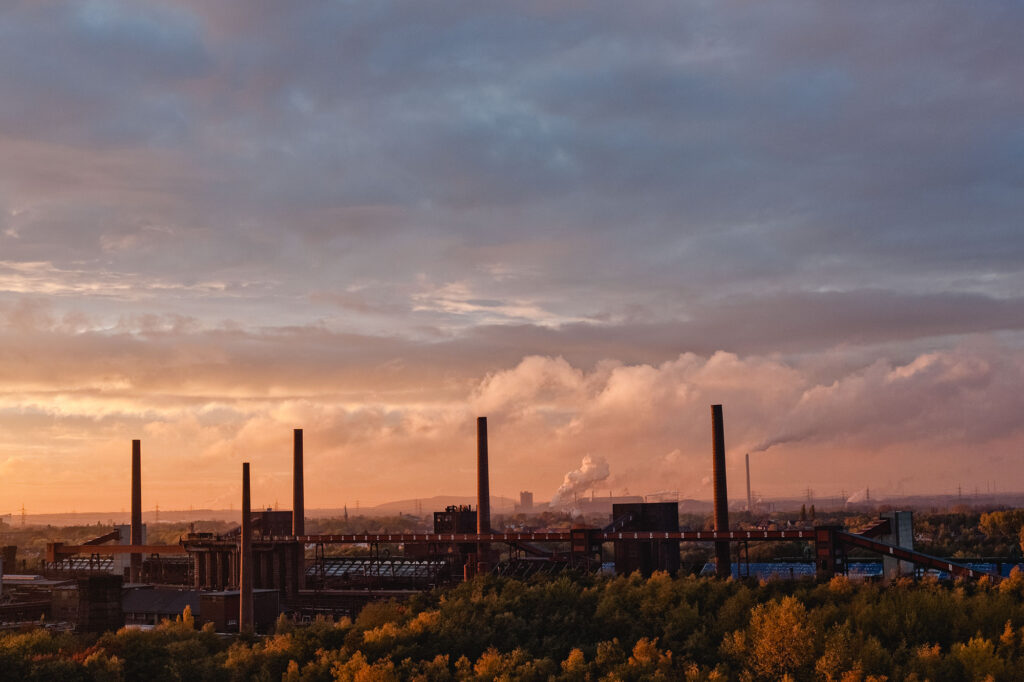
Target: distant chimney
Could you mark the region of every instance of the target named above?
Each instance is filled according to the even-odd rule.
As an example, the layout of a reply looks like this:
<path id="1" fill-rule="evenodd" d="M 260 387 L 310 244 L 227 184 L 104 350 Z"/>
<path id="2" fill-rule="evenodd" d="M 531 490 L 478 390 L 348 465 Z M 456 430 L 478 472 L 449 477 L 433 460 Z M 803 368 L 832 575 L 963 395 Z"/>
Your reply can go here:
<path id="1" fill-rule="evenodd" d="M 713 441 L 713 475 L 714 497 L 714 530 L 719 531 L 728 531 L 728 500 L 727 493 L 723 414 L 721 405 L 712 405 L 711 410 Z M 731 563 L 730 550 L 728 541 L 715 541 L 716 565 L 716 576 L 723 578 L 731 577 Z"/>
<path id="2" fill-rule="evenodd" d="M 293 462 L 293 536 L 305 535 L 304 526 L 304 492 L 303 469 L 303 429 L 294 429 Z"/>
<path id="3" fill-rule="evenodd" d="M 252 632 L 254 628 L 253 573 L 254 567 L 252 541 L 252 521 L 250 487 L 250 465 L 245 461 L 242 465 L 242 516 L 240 540 L 240 558 L 239 575 L 240 595 L 239 628 L 240 632 Z"/>
<path id="4" fill-rule="evenodd" d="M 143 544 L 141 488 L 141 441 L 135 438 L 132 442 L 131 486 L 130 545 L 137 546 Z M 142 564 L 142 555 L 138 553 L 131 553 L 130 558 L 130 567 L 129 576 L 130 582 L 136 583 L 141 582 Z"/>
<path id="5" fill-rule="evenodd" d="M 747 500 L 747 508 L 748 512 L 753 513 L 754 510 L 753 505 L 750 481 L 750 470 L 749 453 L 745 454 L 746 476 Z"/>
<path id="6" fill-rule="evenodd" d="M 490 533 L 490 506 L 488 460 L 487 417 L 478 417 L 477 422 L 478 477 L 478 498 L 477 529 L 478 533 Z"/>

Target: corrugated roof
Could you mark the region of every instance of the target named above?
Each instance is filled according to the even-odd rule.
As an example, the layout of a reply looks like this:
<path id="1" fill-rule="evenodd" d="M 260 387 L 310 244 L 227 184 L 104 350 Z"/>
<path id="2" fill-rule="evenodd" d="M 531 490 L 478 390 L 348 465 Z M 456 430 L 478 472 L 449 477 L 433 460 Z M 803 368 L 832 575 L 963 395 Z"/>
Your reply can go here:
<path id="1" fill-rule="evenodd" d="M 396 559 L 388 560 L 377 560 L 365 558 L 333 557 L 328 557 L 323 560 L 324 577 L 382 577 L 405 578 L 430 578 L 445 567 L 445 563 L 441 561 Z M 306 575 L 313 578 L 319 574 L 318 567 L 314 565 L 307 568 Z"/>

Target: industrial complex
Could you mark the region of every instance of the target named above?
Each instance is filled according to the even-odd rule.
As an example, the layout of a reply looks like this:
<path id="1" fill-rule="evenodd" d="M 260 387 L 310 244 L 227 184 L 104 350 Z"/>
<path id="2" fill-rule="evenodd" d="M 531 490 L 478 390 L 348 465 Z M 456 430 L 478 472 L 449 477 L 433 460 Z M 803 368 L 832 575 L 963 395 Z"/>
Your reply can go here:
<path id="1" fill-rule="evenodd" d="M 293 504 L 291 512 L 251 509 L 249 462 L 242 465 L 241 525 L 226 533 L 190 532 L 176 544 L 148 545 L 142 517 L 141 441 L 131 441 L 131 523 L 81 544 L 48 543 L 45 575 L 18 574 L 9 569 L 3 577 L 0 623 L 36 621 L 67 623 L 81 631 L 101 631 L 127 625 L 152 625 L 190 608 L 198 623 L 212 623 L 217 631 L 265 631 L 283 612 L 298 620 L 355 615 L 368 601 L 408 596 L 422 590 L 492 572 L 515 575 L 567 570 L 596 571 L 613 556 L 615 574 L 680 571 L 680 542 L 713 542 L 717 577 L 729 578 L 733 562 L 751 542 L 804 541 L 812 545 L 817 577 L 825 578 L 847 571 L 847 551 L 856 547 L 883 555 L 887 575 L 910 572 L 917 566 L 942 570 L 954 576 L 972 578 L 991 574 L 914 551 L 911 513 L 891 511 L 858 535 L 837 526 L 770 530 L 741 530 L 730 528 L 722 405 L 711 405 L 714 530 L 680 531 L 677 502 L 624 501 L 612 504 L 610 523 L 602 527 L 581 526 L 558 532 L 517 532 L 491 527 L 486 416 L 477 418 L 477 504 L 452 506 L 434 512 L 432 533 L 307 534 L 305 526 L 303 431 L 295 428 L 293 451 Z M 358 555 L 331 556 L 326 548 L 337 545 L 358 545 L 364 550 Z M 4 547 L 3 566 L 16 567 L 16 547 Z"/>

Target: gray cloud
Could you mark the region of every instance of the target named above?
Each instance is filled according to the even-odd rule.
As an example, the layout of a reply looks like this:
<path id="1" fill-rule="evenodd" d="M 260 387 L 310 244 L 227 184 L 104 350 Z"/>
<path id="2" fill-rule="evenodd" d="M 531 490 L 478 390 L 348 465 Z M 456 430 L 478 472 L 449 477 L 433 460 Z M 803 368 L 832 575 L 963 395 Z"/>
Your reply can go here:
<path id="1" fill-rule="evenodd" d="M 149 3 L 125 3 L 112 0 L 90 0 L 86 2 L 19 3 L 4 10 L 5 19 L 0 30 L 0 59 L 10 66 L 0 74 L 0 86 L 11 95 L 0 106 L 0 122 L 5 132 L 73 144 L 170 144 L 181 140 L 189 125 L 188 100 L 178 88 L 203 74 L 208 65 L 199 19 L 175 8 Z"/>
<path id="2" fill-rule="evenodd" d="M 1014 8 L 999 5 L 965 15 L 951 8 L 924 16 L 905 8 L 833 12 L 796 2 L 751 24 L 749 7 L 647 6 L 589 11 L 498 5 L 420 7 L 396 2 L 368 7 L 295 3 L 288 10 L 142 5 L 42 3 L 9 12 L 11 80 L 5 102 L 63 116 L 85 145 L 102 148 L 111 140 L 100 124 L 138 142 L 137 126 L 150 126 L 177 139 L 174 175 L 153 178 L 153 154 L 126 161 L 107 200 L 74 202 L 84 242 L 113 243 L 111 229 L 132 237 L 150 224 L 163 224 L 208 247 L 191 254 L 206 269 L 236 259 L 259 260 L 284 274 L 310 260 L 305 238 L 338 260 L 375 247 L 359 237 L 369 207 L 402 209 L 402 218 L 384 228 L 419 246 L 404 273 L 429 270 L 458 279 L 458 266 L 445 251 L 451 241 L 514 248 L 524 239 L 553 236 L 584 258 L 555 257 L 543 266 L 546 281 L 605 295 L 639 279 L 705 296 L 708 286 L 760 286 L 767 280 L 805 287 L 856 288 L 909 274 L 950 288 L 950 264 L 976 288 L 999 287 L 986 278 L 1016 275 L 1021 254 L 1012 216 L 1020 210 L 1019 93 L 1011 85 L 1021 48 L 1010 36 Z M 25 230 L 68 221 L 50 201 L 25 218 Z M 157 196 L 132 201 L 130 218 L 121 200 L 147 176 Z M 19 108 L 4 127 L 10 133 L 42 119 Z M 42 61 L 23 58 L 47 40 L 62 47 Z M 32 137 L 48 142 L 59 139 L 49 124 Z M 150 256 L 146 267 L 173 267 Z M 88 188 L 93 172 L 76 180 Z"/>

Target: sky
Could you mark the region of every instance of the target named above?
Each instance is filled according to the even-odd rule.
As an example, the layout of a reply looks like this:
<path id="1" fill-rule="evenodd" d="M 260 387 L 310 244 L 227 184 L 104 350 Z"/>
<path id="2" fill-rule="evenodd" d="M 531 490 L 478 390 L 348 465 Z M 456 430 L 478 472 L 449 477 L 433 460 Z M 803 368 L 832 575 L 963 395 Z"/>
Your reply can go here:
<path id="1" fill-rule="evenodd" d="M 254 504 L 289 507 L 292 428 L 305 429 L 306 507 L 366 506 L 397 499 L 475 493 L 475 417 L 489 417 L 492 494 L 513 497 L 525 489 L 546 501 L 586 456 L 609 466 L 596 494 L 678 492 L 681 497 L 710 499 L 710 404 L 723 404 L 732 495 L 742 497 L 743 455 L 750 452 L 753 489 L 764 496 L 933 493 L 1024 490 L 1024 136 L 1024 4 L 996 2 L 518 2 L 13 0 L 0 11 L 0 512 L 118 511 L 128 506 L 131 438 L 142 439 L 144 508 L 238 507 L 241 461 L 252 462 Z"/>

